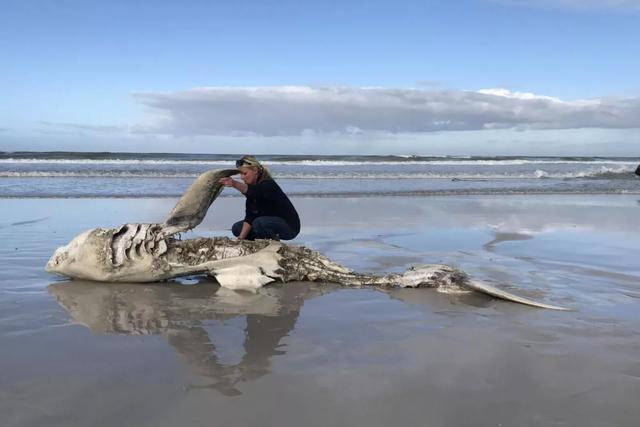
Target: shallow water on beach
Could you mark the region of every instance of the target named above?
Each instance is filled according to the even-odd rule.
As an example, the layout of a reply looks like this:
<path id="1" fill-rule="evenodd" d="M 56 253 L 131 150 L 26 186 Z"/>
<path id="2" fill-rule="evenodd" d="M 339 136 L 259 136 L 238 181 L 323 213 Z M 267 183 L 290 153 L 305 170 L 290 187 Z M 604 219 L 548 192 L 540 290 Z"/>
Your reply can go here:
<path id="1" fill-rule="evenodd" d="M 640 309 L 640 202 L 637 196 L 546 196 L 542 196 L 295 199 L 305 225 L 296 243 L 308 245 L 357 270 L 377 272 L 398 271 L 422 263 L 445 263 L 457 266 L 476 278 L 535 299 L 574 309 L 570 313 L 536 309 L 475 294 L 451 295 L 428 289 L 348 289 L 326 284 L 298 283 L 268 286 L 255 294 L 227 291 L 205 277 L 158 284 L 103 284 L 64 280 L 45 273 L 43 267 L 53 250 L 88 228 L 132 222 L 161 222 L 176 201 L 169 199 L 4 199 L 0 228 L 0 409 L 4 426 L 110 425 L 133 426 L 281 424 L 285 425 L 450 426 L 529 425 L 634 426 L 640 416 Z M 229 198 L 216 201 L 203 225 L 187 235 L 229 235 L 228 227 L 242 211 L 242 200 Z"/>

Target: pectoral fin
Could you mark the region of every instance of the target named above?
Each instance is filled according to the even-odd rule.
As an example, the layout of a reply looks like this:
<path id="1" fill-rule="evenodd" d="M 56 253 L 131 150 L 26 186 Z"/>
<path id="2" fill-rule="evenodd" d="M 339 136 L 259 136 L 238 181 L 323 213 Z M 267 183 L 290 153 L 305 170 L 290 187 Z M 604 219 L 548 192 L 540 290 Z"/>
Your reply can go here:
<path id="1" fill-rule="evenodd" d="M 209 272 L 223 287 L 236 290 L 244 290 L 255 291 L 266 284 L 281 278 L 279 262 L 281 258 L 278 251 L 282 244 L 275 242 L 271 242 L 268 246 L 252 254 L 238 257 L 209 262 L 205 264 Z"/>

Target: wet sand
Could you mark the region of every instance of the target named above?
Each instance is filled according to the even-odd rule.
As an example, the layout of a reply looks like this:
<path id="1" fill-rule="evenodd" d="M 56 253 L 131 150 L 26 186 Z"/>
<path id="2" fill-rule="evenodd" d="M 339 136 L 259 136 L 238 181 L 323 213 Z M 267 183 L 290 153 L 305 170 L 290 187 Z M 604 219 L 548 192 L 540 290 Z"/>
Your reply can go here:
<path id="1" fill-rule="evenodd" d="M 348 289 L 326 284 L 297 283 L 269 286 L 255 294 L 227 291 L 208 278 L 191 278 L 172 283 L 111 285 L 66 281 L 43 272 L 43 266 L 54 249 L 87 228 L 164 220 L 175 199 L 4 199 L 0 227 L 0 410 L 3 426 L 173 426 L 177 425 L 444 426 L 636 426 L 640 417 L 640 287 L 640 202 L 636 196 L 560 196 L 328 198 L 295 200 L 304 222 L 303 232 L 295 242 L 317 248 L 335 260 L 361 271 L 401 271 L 415 264 L 442 262 L 457 266 L 477 278 L 536 299 L 573 308 L 570 313 L 536 309 L 476 295 L 450 295 L 427 289 L 408 290 Z M 204 223 L 188 236 L 229 235 L 228 226 L 243 214 L 241 198 L 217 200 Z"/>

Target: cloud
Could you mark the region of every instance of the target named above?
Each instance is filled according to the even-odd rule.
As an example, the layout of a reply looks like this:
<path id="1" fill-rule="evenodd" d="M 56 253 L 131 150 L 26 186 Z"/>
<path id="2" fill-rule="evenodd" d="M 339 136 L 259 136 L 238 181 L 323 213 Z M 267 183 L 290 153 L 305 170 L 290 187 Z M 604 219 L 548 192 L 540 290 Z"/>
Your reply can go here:
<path id="1" fill-rule="evenodd" d="M 492 129 L 522 129 L 637 128 L 640 114 L 640 98 L 602 98 L 586 100 L 564 101 L 557 98 L 498 88 L 475 91 L 407 89 L 284 86 L 280 87 L 221 87 L 199 88 L 176 92 L 149 92 L 133 94 L 136 99 L 155 113 L 147 123 L 134 126 L 132 131 L 143 133 L 161 133 L 177 135 L 254 135 L 273 136 L 338 133 L 343 134 L 380 132 L 389 134 Z"/>
<path id="2" fill-rule="evenodd" d="M 85 131 L 101 133 L 111 133 L 122 132 L 127 130 L 127 128 L 118 126 L 98 125 L 71 123 L 50 122 L 46 121 L 39 121 L 38 124 L 43 125 L 50 128 L 54 128 L 69 131 Z"/>

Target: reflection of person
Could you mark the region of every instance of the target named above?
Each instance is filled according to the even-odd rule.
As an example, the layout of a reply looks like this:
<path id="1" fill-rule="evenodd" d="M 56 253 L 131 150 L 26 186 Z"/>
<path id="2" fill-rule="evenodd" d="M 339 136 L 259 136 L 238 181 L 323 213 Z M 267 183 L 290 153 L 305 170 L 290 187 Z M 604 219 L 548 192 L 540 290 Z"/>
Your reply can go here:
<path id="1" fill-rule="evenodd" d="M 246 196 L 246 209 L 245 218 L 232 226 L 232 232 L 239 239 L 253 240 L 257 238 L 262 239 L 289 240 L 295 238 L 300 230 L 300 220 L 296 210 L 287 196 L 273 179 L 267 169 L 263 166 L 252 156 L 244 156 L 236 162 L 236 166 L 240 172 L 242 183 L 231 178 L 223 178 L 219 181 L 225 186 L 235 188 Z"/>
<path id="2" fill-rule="evenodd" d="M 186 286 L 168 283 L 164 286 L 132 284 L 116 284 L 107 287 L 95 282 L 74 281 L 70 283 L 54 283 L 47 289 L 70 314 L 76 323 L 84 325 L 97 334 L 113 333 L 129 335 L 139 335 L 162 334 L 178 354 L 179 358 L 189 366 L 199 379 L 195 385 L 189 385 L 188 389 L 214 389 L 227 396 L 240 395 L 239 385 L 268 375 L 271 370 L 271 357 L 285 353 L 282 340 L 293 332 L 304 303 L 309 299 L 330 293 L 337 288 L 323 284 L 308 284 L 275 286 L 266 291 L 239 294 L 213 285 Z M 237 364 L 225 363 L 218 355 L 220 347 L 215 345 L 216 334 L 206 327 L 210 320 L 224 321 L 233 318 L 244 318 L 246 322 L 243 347 L 245 352 Z"/>
<path id="3" fill-rule="evenodd" d="M 200 326 L 174 327 L 168 330 L 165 334 L 167 341 L 176 351 L 182 360 L 193 369 L 199 376 L 213 380 L 213 383 L 200 386 L 190 385 L 189 389 L 208 388 L 216 389 L 224 395 L 233 396 L 242 394 L 237 388 L 238 383 L 255 380 L 262 377 L 270 372 L 270 359 L 275 355 L 280 355 L 286 353 L 278 349 L 281 339 L 293 331 L 299 315 L 300 306 L 288 312 L 279 313 L 275 316 L 255 314 L 247 314 L 244 343 L 245 352 L 240 362 L 235 365 L 229 365 L 220 361 L 217 355 L 217 348 L 206 329 Z"/>

